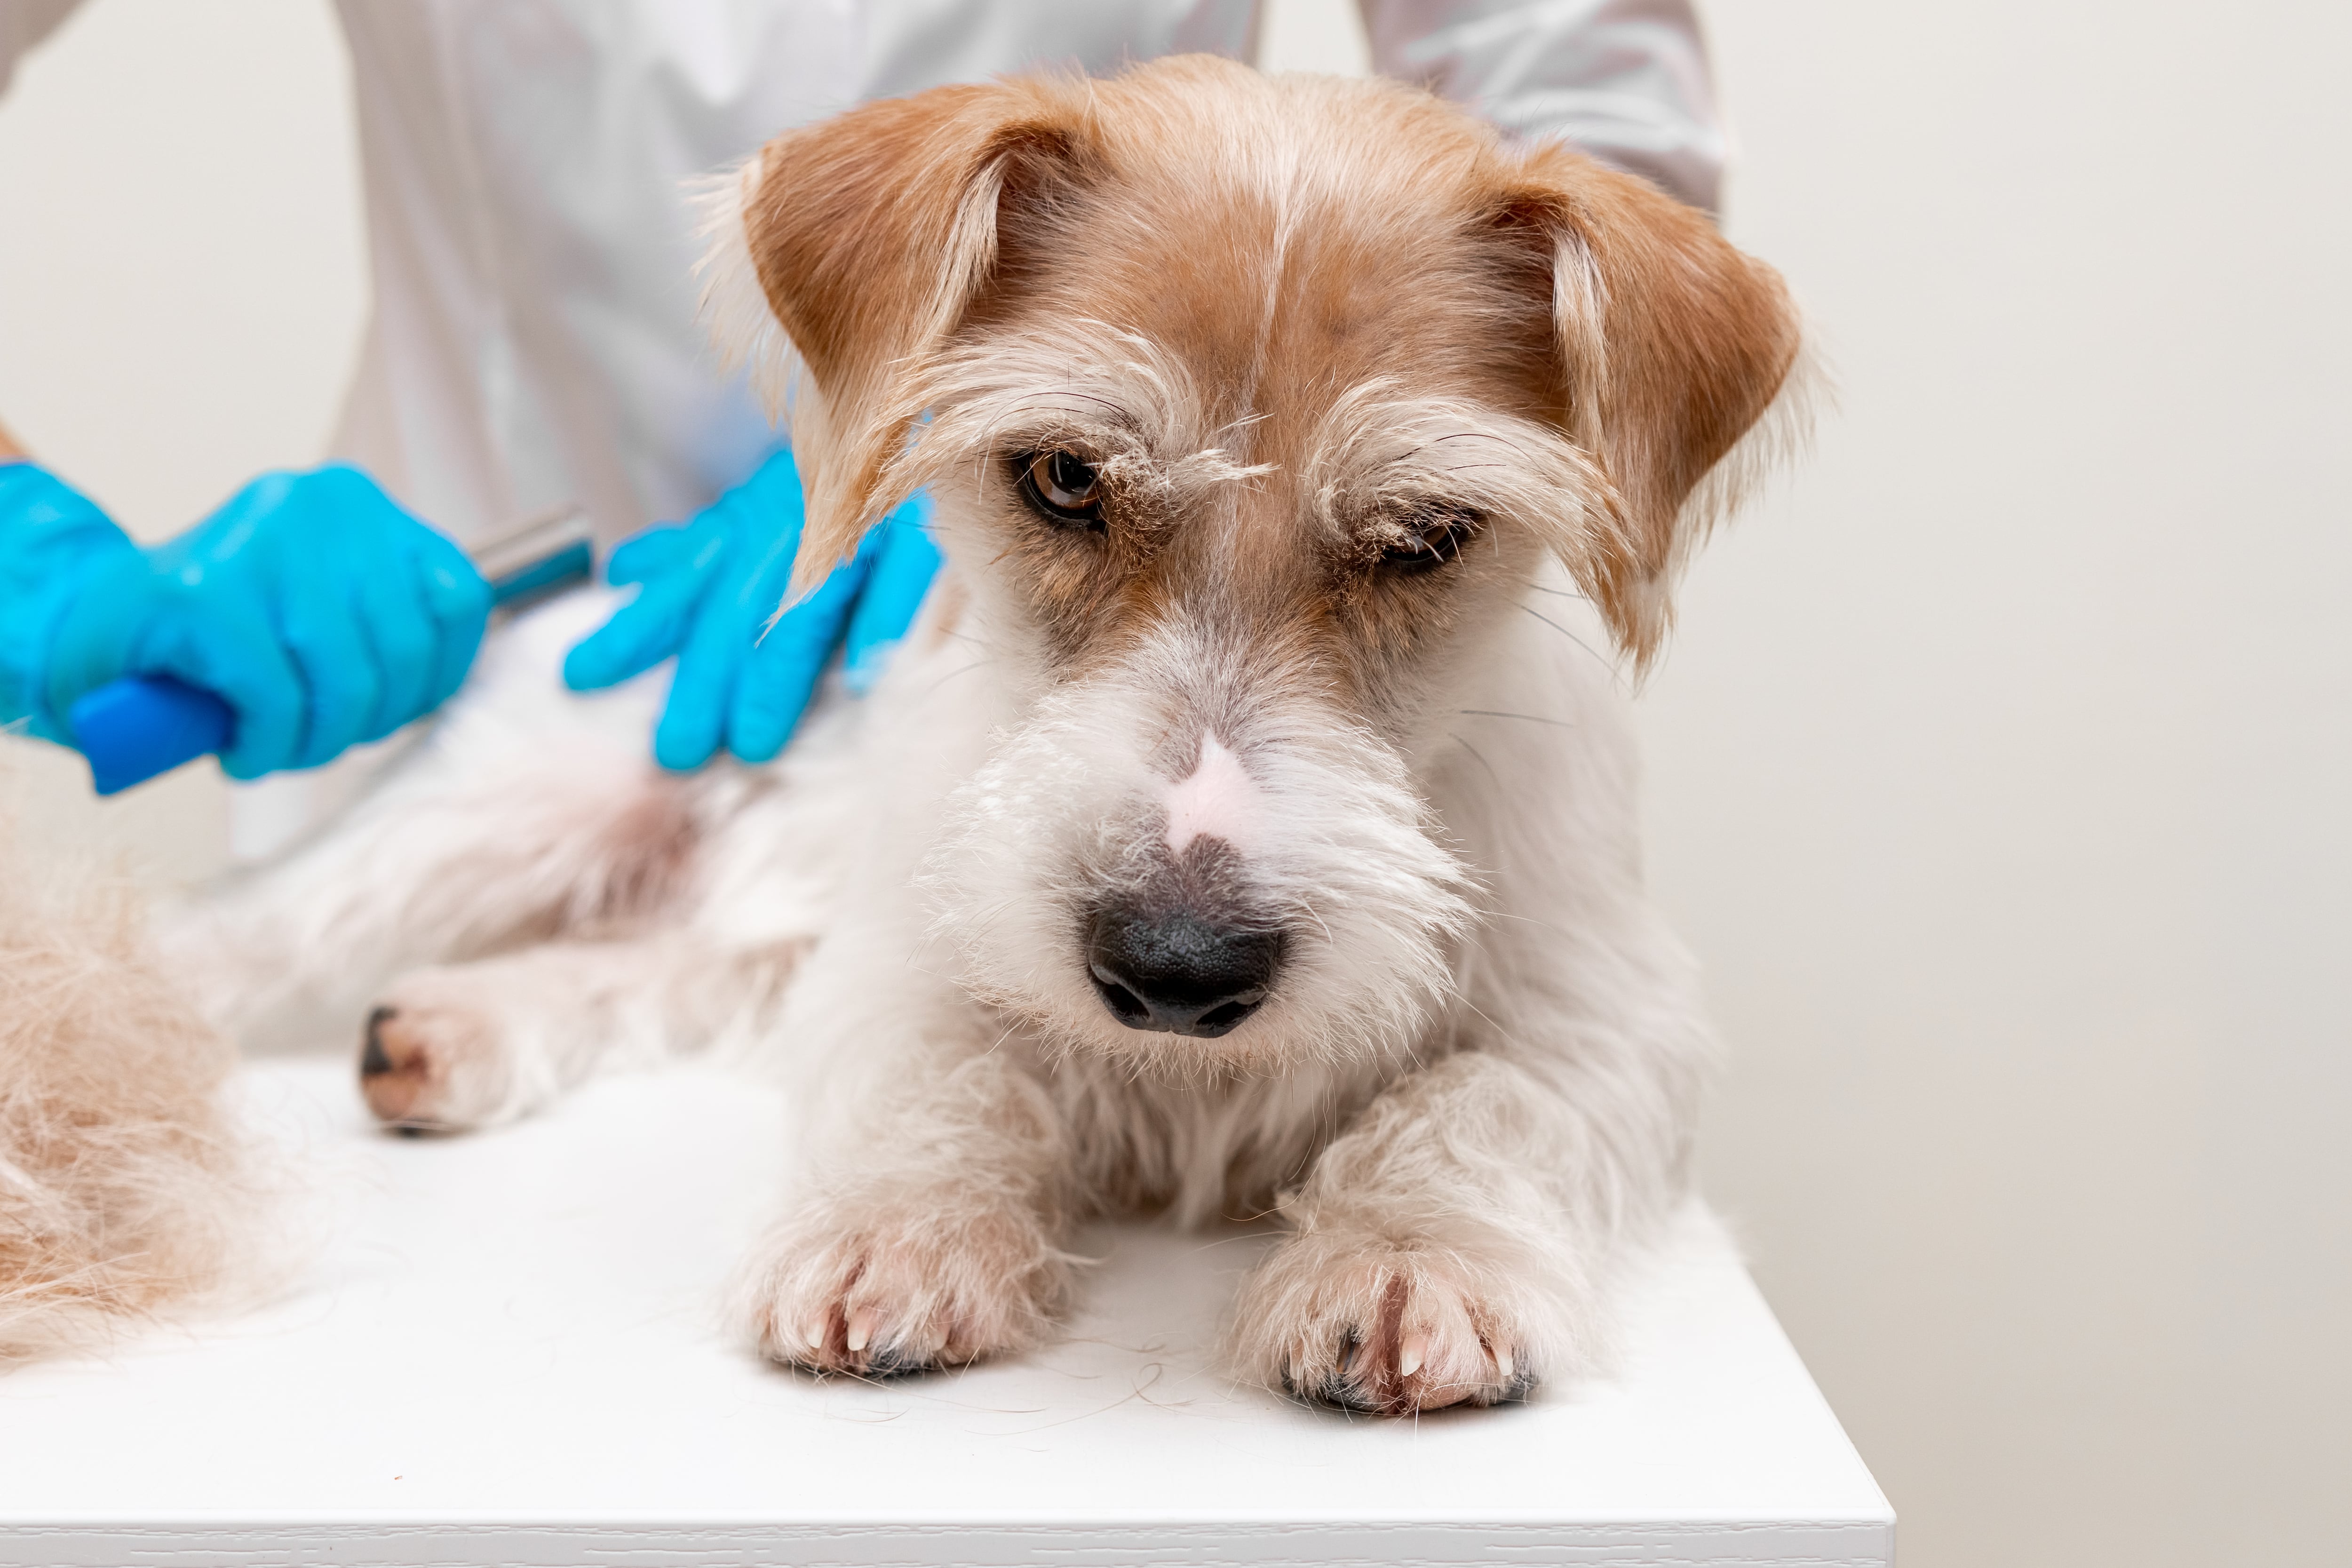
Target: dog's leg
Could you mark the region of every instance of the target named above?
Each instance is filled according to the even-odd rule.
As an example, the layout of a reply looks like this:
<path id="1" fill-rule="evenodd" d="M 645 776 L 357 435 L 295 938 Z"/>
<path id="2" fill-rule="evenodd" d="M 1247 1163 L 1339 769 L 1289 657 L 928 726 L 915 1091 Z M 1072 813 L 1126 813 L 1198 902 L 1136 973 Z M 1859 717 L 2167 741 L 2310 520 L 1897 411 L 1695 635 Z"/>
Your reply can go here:
<path id="1" fill-rule="evenodd" d="M 367 1017 L 361 1063 L 362 1093 L 378 1118 L 403 1128 L 457 1130 L 505 1122 L 529 1113 L 600 1069 L 649 1062 L 733 1035 L 755 1036 L 772 1026 L 782 991 L 811 943 L 786 940 L 754 948 L 719 948 L 704 939 L 683 935 L 646 941 L 552 943 L 476 963 L 416 970 L 394 982 Z"/>
<path id="2" fill-rule="evenodd" d="M 566 648 L 613 608 L 614 595 L 583 591 L 538 608 L 487 641 L 465 690 L 339 819 L 306 845 L 212 891 L 163 923 L 161 943 L 208 1016 L 235 1031 L 298 1021 L 306 1031 L 359 1006 L 384 978 L 418 964 L 446 963 L 587 927 L 604 931 L 662 899 L 688 867 L 706 820 L 710 781 L 663 774 L 643 753 L 660 689 L 644 679 L 593 700 L 565 695 L 557 673 Z"/>
<path id="3" fill-rule="evenodd" d="M 313 845 L 182 912 L 162 932 L 167 954 L 191 982 L 206 1014 L 232 1030 L 299 1005 L 338 1011 L 358 1005 L 387 974 L 586 925 L 607 927 L 659 901 L 688 868 L 698 837 L 693 783 L 667 778 L 635 760 L 583 746 L 570 753 L 478 769 L 424 757 L 415 775 L 396 781 Z"/>
<path id="4" fill-rule="evenodd" d="M 934 1015 L 935 1030 L 919 1033 L 903 1016 L 886 1026 L 876 1020 L 837 1047 L 834 1082 L 803 1109 L 817 1144 L 802 1201 L 756 1250 L 743 1286 L 742 1313 L 763 1354 L 817 1371 L 883 1375 L 961 1363 L 1032 1346 L 1067 1300 L 1070 1260 L 1060 1246 L 1066 1216 L 1065 1128 L 1036 1078 L 995 1042 L 957 1026 L 958 1011 L 949 1003 Z M 809 984 L 841 973 L 829 957 Z"/>
<path id="5" fill-rule="evenodd" d="M 1315 1162 L 1307 1181 L 1281 1205 L 1295 1232 L 1244 1284 L 1233 1331 L 1235 1361 L 1252 1379 L 1314 1401 L 1388 1414 L 1520 1398 L 1541 1378 L 1591 1366 L 1602 1348 L 1601 1289 L 1626 1232 L 1678 1187 L 1679 1120 L 1654 1074 L 1618 1082 L 1494 1052 L 1455 1055 L 1394 1085 Z"/>

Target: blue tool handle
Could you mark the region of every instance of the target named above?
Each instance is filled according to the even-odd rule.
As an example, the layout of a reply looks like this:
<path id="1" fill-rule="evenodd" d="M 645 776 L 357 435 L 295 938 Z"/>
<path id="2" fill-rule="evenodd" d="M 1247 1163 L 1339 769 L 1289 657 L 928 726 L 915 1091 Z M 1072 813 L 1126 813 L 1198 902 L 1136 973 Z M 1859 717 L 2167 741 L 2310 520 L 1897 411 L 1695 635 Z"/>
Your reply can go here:
<path id="1" fill-rule="evenodd" d="M 108 796 L 228 745 L 234 728 L 234 710 L 218 696 L 165 675 L 136 675 L 120 678 L 82 696 L 70 708 L 68 719 L 79 748 L 89 762 L 97 794 Z"/>

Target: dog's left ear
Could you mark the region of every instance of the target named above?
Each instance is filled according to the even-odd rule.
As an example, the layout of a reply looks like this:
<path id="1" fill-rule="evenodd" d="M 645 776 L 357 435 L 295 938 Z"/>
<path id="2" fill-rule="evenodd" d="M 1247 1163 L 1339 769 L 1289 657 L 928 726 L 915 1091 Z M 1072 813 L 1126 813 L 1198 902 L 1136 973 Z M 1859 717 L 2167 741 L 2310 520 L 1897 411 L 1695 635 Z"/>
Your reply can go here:
<path id="1" fill-rule="evenodd" d="M 1601 463 L 1615 491 L 1599 538 L 1568 562 L 1640 668 L 1656 651 L 1671 622 L 1671 585 L 1683 559 L 1735 495 L 1740 474 L 1715 472 L 1759 420 L 1782 389 L 1799 353 L 1800 320 L 1776 271 L 1724 241 L 1706 216 L 1643 183 L 1558 146 L 1528 152 L 1488 212 L 1495 227 L 1520 247 L 1549 289 L 1562 422 L 1569 435 Z"/>
<path id="2" fill-rule="evenodd" d="M 765 301 L 807 373 L 793 404 L 793 440 L 809 495 L 794 587 L 804 590 L 853 552 L 866 528 L 903 497 L 887 491 L 887 471 L 922 412 L 916 377 L 925 358 L 956 331 L 1008 264 L 1005 251 L 1032 220 L 1047 221 L 1093 166 L 1083 84 L 1034 77 L 987 85 L 941 87 L 903 99 L 877 101 L 773 140 L 742 174 L 728 205 L 741 215 L 732 232 L 725 212 L 712 229 L 721 250 L 740 243 Z"/>

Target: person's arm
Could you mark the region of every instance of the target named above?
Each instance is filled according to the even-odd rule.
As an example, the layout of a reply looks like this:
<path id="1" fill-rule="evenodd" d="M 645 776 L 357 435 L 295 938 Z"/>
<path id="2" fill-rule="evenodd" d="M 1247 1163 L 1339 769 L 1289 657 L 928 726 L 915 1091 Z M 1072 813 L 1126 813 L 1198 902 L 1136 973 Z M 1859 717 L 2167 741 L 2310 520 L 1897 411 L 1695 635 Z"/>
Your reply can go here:
<path id="1" fill-rule="evenodd" d="M 1712 213 L 1717 208 L 1727 143 L 1698 24 L 1690 0 L 1360 0 L 1376 70 L 1427 87 L 1519 138 L 1565 141 L 1605 163 L 1647 178 L 1684 201 Z"/>
<path id="2" fill-rule="evenodd" d="M 0 0 L 0 92 L 5 91 L 19 58 L 45 39 L 77 6 L 80 0 Z"/>
<path id="3" fill-rule="evenodd" d="M 194 529 L 142 550 L 93 501 L 35 462 L 23 443 L 0 424 L 0 723 L 70 747 L 74 703 L 123 676 L 166 676 L 219 697 L 235 717 L 222 765 L 238 778 L 321 764 L 352 744 L 379 738 L 444 701 L 462 679 L 481 636 L 489 592 L 458 548 L 392 502 L 366 476 L 345 467 L 262 477 Z M 20 58 L 73 10 L 75 0 L 0 0 L 0 91 Z"/>

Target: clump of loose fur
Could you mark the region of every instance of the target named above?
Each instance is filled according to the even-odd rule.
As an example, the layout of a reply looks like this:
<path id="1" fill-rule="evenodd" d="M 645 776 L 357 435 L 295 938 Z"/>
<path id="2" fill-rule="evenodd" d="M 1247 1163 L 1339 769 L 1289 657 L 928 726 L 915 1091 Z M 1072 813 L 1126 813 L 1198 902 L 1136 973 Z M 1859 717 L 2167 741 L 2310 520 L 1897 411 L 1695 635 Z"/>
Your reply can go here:
<path id="1" fill-rule="evenodd" d="M 253 1154 L 222 1098 L 236 1057 L 233 1044 L 205 1022 L 157 963 L 146 938 L 143 902 L 128 884 L 68 872 L 35 878 L 0 844 L 10 874 L 0 874 L 0 1364 L 107 1342 L 130 1325 L 220 1294 L 247 1274 L 263 1192 Z"/>

